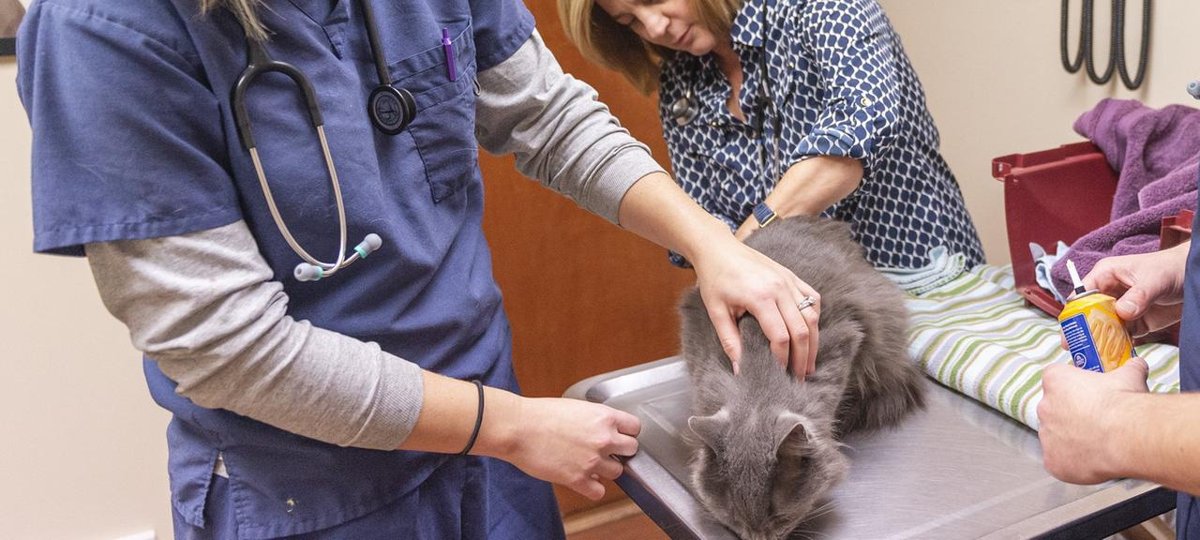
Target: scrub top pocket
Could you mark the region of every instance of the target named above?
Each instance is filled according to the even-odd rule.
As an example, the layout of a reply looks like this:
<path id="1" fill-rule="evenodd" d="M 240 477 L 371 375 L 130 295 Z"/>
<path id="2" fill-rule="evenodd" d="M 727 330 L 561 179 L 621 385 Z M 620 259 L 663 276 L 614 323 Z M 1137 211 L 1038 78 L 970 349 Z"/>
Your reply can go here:
<path id="1" fill-rule="evenodd" d="M 469 182 L 477 181 L 478 148 L 475 138 L 475 97 L 476 55 L 470 23 L 446 24 L 451 37 L 450 49 L 454 57 L 452 78 L 446 49 L 441 43 L 388 66 L 395 87 L 404 88 L 413 93 L 417 111 L 415 118 L 407 129 L 413 139 L 424 166 L 433 201 L 440 202 L 458 191 Z"/>

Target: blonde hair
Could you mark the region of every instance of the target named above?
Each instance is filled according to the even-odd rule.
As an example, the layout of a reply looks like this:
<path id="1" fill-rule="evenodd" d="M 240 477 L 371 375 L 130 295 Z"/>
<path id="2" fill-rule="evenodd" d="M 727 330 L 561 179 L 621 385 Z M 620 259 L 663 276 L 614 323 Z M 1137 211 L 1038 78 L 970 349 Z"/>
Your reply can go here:
<path id="1" fill-rule="evenodd" d="M 227 8 L 236 16 L 246 30 L 247 37 L 261 43 L 268 39 L 268 31 L 257 14 L 257 9 L 263 0 L 200 0 L 200 7 L 201 15 L 222 8 Z"/>
<path id="2" fill-rule="evenodd" d="M 657 89 L 662 62 L 677 52 L 668 48 L 645 42 L 628 27 L 617 23 L 593 0 L 557 0 L 559 16 L 567 37 L 589 61 L 621 73 L 638 89 L 648 95 Z M 733 18 L 742 5 L 742 0 L 689 0 L 700 24 L 717 36 L 729 35 Z"/>

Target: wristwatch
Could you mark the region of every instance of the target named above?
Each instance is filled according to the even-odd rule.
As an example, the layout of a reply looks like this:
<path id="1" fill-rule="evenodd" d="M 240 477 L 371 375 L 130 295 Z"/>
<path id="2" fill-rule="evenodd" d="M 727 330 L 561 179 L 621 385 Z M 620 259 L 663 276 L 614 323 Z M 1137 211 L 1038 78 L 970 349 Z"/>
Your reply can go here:
<path id="1" fill-rule="evenodd" d="M 765 227 L 778 217 L 776 214 L 765 202 L 761 202 L 753 208 L 753 214 L 759 225 L 759 229 Z"/>

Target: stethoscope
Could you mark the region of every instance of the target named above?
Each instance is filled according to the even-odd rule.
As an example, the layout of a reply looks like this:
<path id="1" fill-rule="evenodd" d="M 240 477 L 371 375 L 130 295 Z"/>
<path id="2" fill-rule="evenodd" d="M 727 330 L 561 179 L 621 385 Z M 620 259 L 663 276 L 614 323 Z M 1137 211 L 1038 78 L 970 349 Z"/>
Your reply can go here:
<path id="1" fill-rule="evenodd" d="M 767 13 L 769 7 L 765 3 L 761 13 L 763 49 L 759 59 L 760 80 L 757 87 L 758 100 L 766 104 L 762 114 L 756 115 L 755 130 L 763 140 L 759 148 L 761 170 L 765 173 L 769 172 L 774 175 L 769 179 L 769 186 L 780 179 L 779 141 L 780 135 L 780 115 L 775 113 L 774 95 L 768 84 L 768 53 L 770 49 L 769 36 L 770 28 Z M 696 101 L 691 83 L 683 95 L 672 102 L 667 111 L 678 127 L 689 125 L 699 114 L 699 106 Z M 767 169 L 766 136 L 763 119 L 767 116 L 771 116 L 774 139 L 772 146 L 772 167 Z"/>
<path id="2" fill-rule="evenodd" d="M 683 127 L 691 123 L 699 113 L 698 106 L 694 103 L 694 99 L 692 87 L 690 85 L 685 91 L 685 95 L 678 98 L 673 102 L 669 108 L 669 113 L 674 120 L 677 126 Z"/>
<path id="3" fill-rule="evenodd" d="M 314 281 L 333 276 L 337 272 L 377 250 L 383 244 L 380 236 L 374 233 L 367 234 L 350 255 L 346 254 L 347 227 L 345 207 L 338 177 L 324 131 L 322 115 L 311 82 L 299 69 L 289 63 L 273 60 L 269 55 L 264 44 L 252 37 L 245 18 L 234 12 L 245 33 L 248 52 L 248 64 L 234 85 L 232 98 L 237 130 L 243 145 L 250 154 L 258 180 L 275 224 L 289 246 L 303 261 L 294 268 L 294 277 L 300 281 Z M 311 123 L 316 130 L 333 190 L 338 216 L 340 238 L 338 256 L 335 262 L 324 262 L 310 255 L 293 236 L 278 209 L 265 174 L 252 133 L 250 117 L 246 109 L 245 94 L 257 77 L 270 72 L 280 73 L 290 77 L 303 93 Z M 377 130 L 389 135 L 400 133 L 415 118 L 416 106 L 412 94 L 404 88 L 396 88 L 390 84 L 384 56 L 379 43 L 373 11 L 368 0 L 361 0 L 368 37 L 380 83 L 371 92 L 368 99 L 368 115 Z"/>

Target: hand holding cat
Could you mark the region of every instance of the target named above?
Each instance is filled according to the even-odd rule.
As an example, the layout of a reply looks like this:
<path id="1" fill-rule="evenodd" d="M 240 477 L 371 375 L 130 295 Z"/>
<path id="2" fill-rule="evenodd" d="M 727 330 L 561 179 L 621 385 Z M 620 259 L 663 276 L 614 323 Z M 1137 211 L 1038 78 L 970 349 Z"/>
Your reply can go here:
<path id="1" fill-rule="evenodd" d="M 775 358 L 799 379 L 815 371 L 818 346 L 818 325 L 821 306 L 819 293 L 789 270 L 762 254 L 729 237 L 727 241 L 713 247 L 694 259 L 700 293 L 723 348 L 733 364 L 734 373 L 738 373 L 742 347 L 737 320 L 748 312 L 757 320 L 769 342 Z M 814 300 L 811 306 L 799 309 L 807 296 Z"/>
<path id="2" fill-rule="evenodd" d="M 623 473 L 623 464 L 614 456 L 631 456 L 637 452 L 638 444 L 636 437 L 640 431 L 640 421 L 636 416 L 599 404 L 570 399 L 548 398 L 520 399 L 519 422 L 512 423 L 520 433 L 508 439 L 514 442 L 511 447 L 497 456 L 513 464 L 531 476 L 566 486 L 592 500 L 599 500 L 606 493 L 601 479 L 614 480 Z"/>
<path id="3" fill-rule="evenodd" d="M 1144 359 L 1134 357 L 1120 368 L 1108 373 L 1086 371 L 1065 363 L 1049 365 L 1043 370 L 1043 397 L 1037 409 L 1045 469 L 1056 478 L 1071 483 L 1092 484 L 1123 476 L 1121 450 L 1132 443 L 1132 438 L 1124 432 L 1129 426 L 1119 420 L 1128 398 L 1149 392 L 1146 383 L 1148 367 Z"/>
<path id="4" fill-rule="evenodd" d="M 739 317 L 749 312 L 756 318 L 770 342 L 772 351 L 782 365 L 789 365 L 798 378 L 814 371 L 818 344 L 817 328 L 821 306 L 818 293 L 788 269 L 742 243 L 731 234 L 727 225 L 711 215 L 693 201 L 665 173 L 651 173 L 636 182 L 620 202 L 618 221 L 621 226 L 686 257 L 696 270 L 701 297 L 726 354 L 738 369 L 742 345 L 737 323 Z M 815 304 L 802 310 L 797 308 L 806 297 L 813 297 Z"/>

